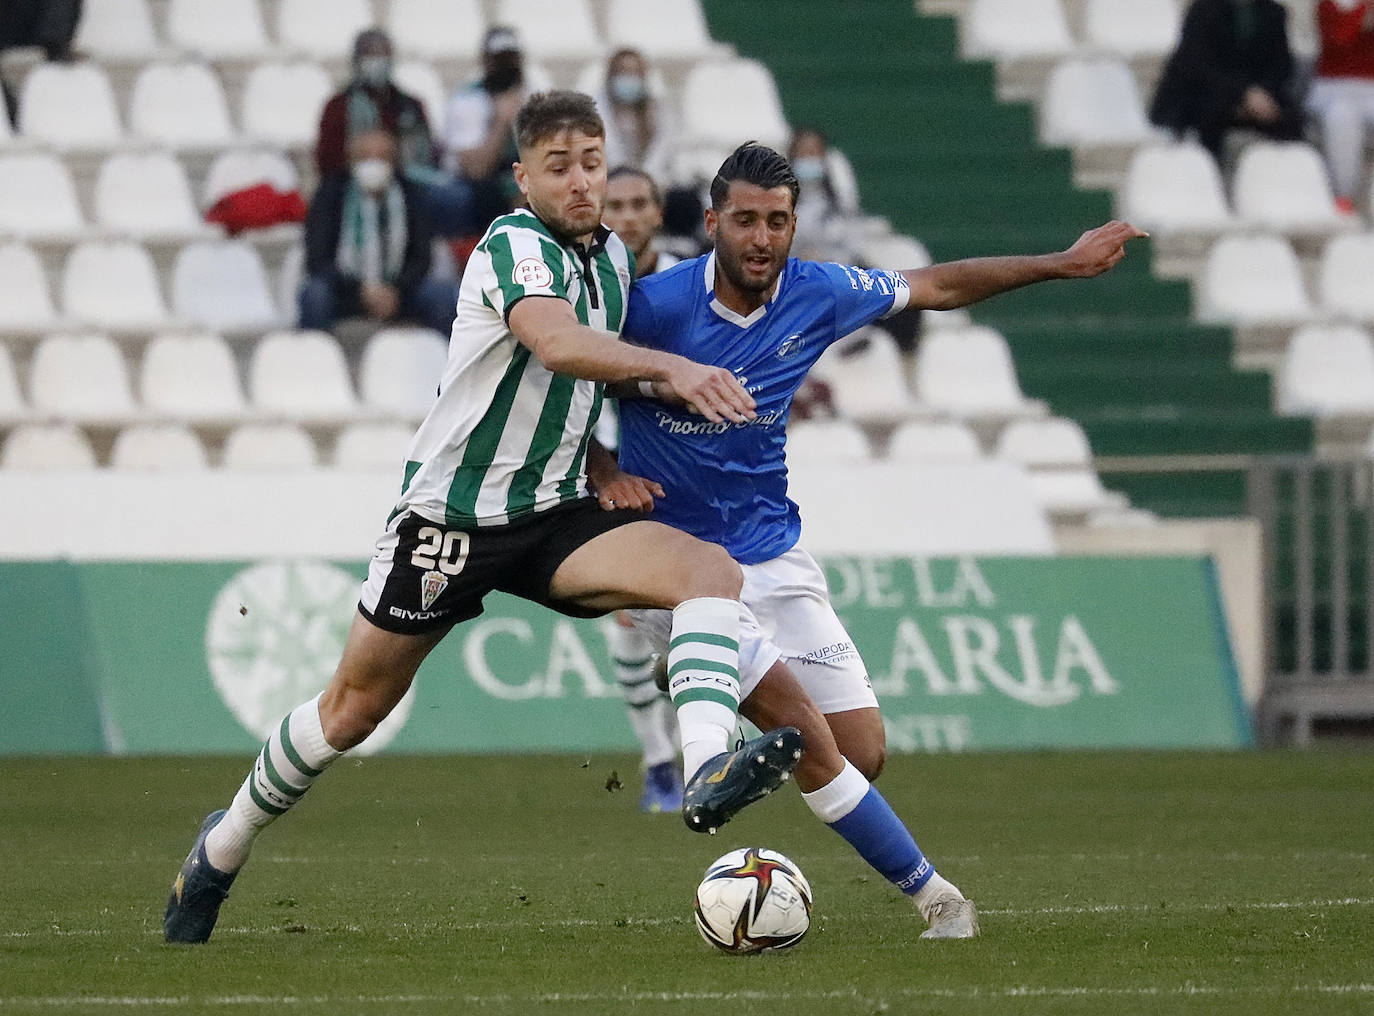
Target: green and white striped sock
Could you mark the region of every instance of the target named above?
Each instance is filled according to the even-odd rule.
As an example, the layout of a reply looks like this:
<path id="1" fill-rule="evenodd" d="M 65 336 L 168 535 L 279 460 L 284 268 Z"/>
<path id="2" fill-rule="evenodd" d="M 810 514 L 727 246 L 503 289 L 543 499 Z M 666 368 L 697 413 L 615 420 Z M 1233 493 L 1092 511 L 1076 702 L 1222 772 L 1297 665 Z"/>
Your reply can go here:
<path id="1" fill-rule="evenodd" d="M 669 694 L 676 708 L 681 734 L 685 779 L 690 780 L 705 761 L 726 750 L 735 725 L 739 706 L 739 657 L 740 603 L 734 600 L 702 597 L 684 601 L 673 612 L 668 659 Z"/>
<path id="2" fill-rule="evenodd" d="M 342 754 L 325 741 L 319 714 L 318 696 L 293 710 L 266 742 L 253 767 L 223 818 L 206 836 L 206 855 L 211 865 L 220 871 L 237 871 L 247 859 L 254 840 L 261 830 L 296 804 L 323 771 Z"/>
<path id="3" fill-rule="evenodd" d="M 676 728 L 670 704 L 654 682 L 652 647 L 648 636 L 637 628 L 623 626 L 617 618 L 609 624 L 607 635 L 614 672 L 627 708 L 627 717 L 643 752 L 643 765 L 647 768 L 675 759 L 677 751 L 676 737 L 668 735 L 671 729 L 675 736 Z"/>

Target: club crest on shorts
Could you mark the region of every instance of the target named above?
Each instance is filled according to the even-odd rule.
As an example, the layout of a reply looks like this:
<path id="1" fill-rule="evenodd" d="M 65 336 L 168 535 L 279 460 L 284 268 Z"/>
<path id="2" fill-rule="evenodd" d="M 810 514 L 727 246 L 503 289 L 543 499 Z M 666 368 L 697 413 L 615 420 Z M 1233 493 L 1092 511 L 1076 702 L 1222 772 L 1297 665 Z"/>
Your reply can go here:
<path id="1" fill-rule="evenodd" d="M 432 570 L 424 573 L 421 578 L 421 610 L 428 610 L 448 585 L 448 580 L 440 571 Z"/>

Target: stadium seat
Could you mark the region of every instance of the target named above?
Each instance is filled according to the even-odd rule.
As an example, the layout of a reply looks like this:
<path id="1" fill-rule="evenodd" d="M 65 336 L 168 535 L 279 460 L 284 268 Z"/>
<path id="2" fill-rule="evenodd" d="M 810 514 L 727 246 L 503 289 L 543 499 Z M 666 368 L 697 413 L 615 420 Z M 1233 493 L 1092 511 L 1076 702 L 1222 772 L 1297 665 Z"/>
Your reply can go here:
<path id="1" fill-rule="evenodd" d="M 391 0 L 387 14 L 386 27 L 398 52 L 403 55 L 428 60 L 472 60 L 478 52 L 486 26 L 483 12 L 478 0 Z"/>
<path id="2" fill-rule="evenodd" d="M 298 243 L 291 246 L 286 250 L 274 291 L 279 305 L 284 310 L 286 319 L 292 319 L 298 307 L 298 296 L 303 276 L 305 254 L 303 244 Z"/>
<path id="3" fill-rule="evenodd" d="M 229 146 L 234 139 L 226 98 L 219 81 L 208 67 L 193 63 L 174 64 L 161 63 L 145 66 L 136 80 L 130 102 L 130 125 L 132 133 L 143 140 L 175 149 L 217 149 Z"/>
<path id="4" fill-rule="evenodd" d="M 1178 40 L 1182 19 L 1178 0 L 1088 0 L 1084 16 L 1084 32 L 1087 45 L 1092 48 L 1126 57 L 1164 57 L 1170 53 Z"/>
<path id="5" fill-rule="evenodd" d="M 604 49 L 588 0 L 497 0 L 493 23 L 515 26 L 527 56 L 536 60 L 587 60 L 601 55 Z"/>
<path id="6" fill-rule="evenodd" d="M 1104 509 L 1120 510 L 1129 507 L 1124 496 L 1105 490 L 1092 463 L 1092 455 L 1086 435 L 1079 423 L 1063 418 L 1012 421 L 999 434 L 995 452 L 997 458 L 1023 465 L 1029 469 L 1032 487 L 1043 507 L 1053 515 L 1077 515 Z"/>
<path id="7" fill-rule="evenodd" d="M 927 463 L 976 462 L 984 457 L 977 438 L 969 427 L 957 421 L 907 421 L 894 429 L 888 445 L 887 458 L 891 462 Z"/>
<path id="8" fill-rule="evenodd" d="M 317 136 L 321 112 L 333 89 L 330 78 L 318 64 L 311 62 L 261 64 L 253 68 L 246 80 L 242 103 L 242 132 L 246 140 L 287 148 L 306 148 L 313 145 Z"/>
<path id="9" fill-rule="evenodd" d="M 1215 233 L 1225 231 L 1233 222 L 1226 200 L 1220 173 L 1214 160 L 1200 145 L 1188 143 L 1143 146 L 1133 155 L 1122 191 L 1122 216 L 1144 230 L 1161 233 L 1180 232 Z"/>
<path id="10" fill-rule="evenodd" d="M 1079 147 L 1141 144 L 1151 136 L 1133 74 L 1127 65 L 1116 59 L 1069 60 L 1058 63 L 1050 74 L 1044 99 L 1041 106 L 1041 138 L 1046 144 Z"/>
<path id="11" fill-rule="evenodd" d="M 1319 417 L 1374 414 L 1374 343 L 1362 328 L 1351 325 L 1310 324 L 1299 329 L 1290 339 L 1278 373 L 1275 398 L 1277 411 L 1286 415 L 1311 415 Z"/>
<path id="12" fill-rule="evenodd" d="M 318 462 L 318 454 L 314 443 L 303 429 L 293 424 L 246 424 L 233 430 L 226 438 L 222 461 L 224 468 L 242 471 L 304 469 L 314 468 Z"/>
<path id="13" fill-rule="evenodd" d="M 95 186 L 95 221 L 104 229 L 136 238 L 185 239 L 204 235 L 212 231 L 199 217 L 193 204 L 187 177 L 179 161 L 162 151 L 144 154 L 124 153 L 110 156 L 101 167 Z"/>
<path id="14" fill-rule="evenodd" d="M 375 469 L 400 470 L 405 460 L 414 433 L 413 427 L 398 423 L 362 423 L 346 425 L 338 434 L 331 461 L 335 467 L 349 469 Z"/>
<path id="15" fill-rule="evenodd" d="M 173 268 L 171 284 L 172 305 L 178 317 L 217 332 L 257 332 L 278 325 L 281 319 L 273 303 L 265 269 L 256 250 L 249 242 L 241 240 L 206 240 L 187 245 L 178 253 Z"/>
<path id="16" fill-rule="evenodd" d="M 448 355 L 447 338 L 425 328 L 390 328 L 379 331 L 366 344 L 359 367 L 359 385 L 363 404 L 401 420 L 419 420 L 427 413 L 435 399 Z"/>
<path id="17" fill-rule="evenodd" d="M 1287 240 L 1274 236 L 1229 235 L 1220 239 L 1209 252 L 1196 292 L 1198 317 L 1205 321 L 1247 324 L 1302 322 L 1314 313 L 1305 290 L 1297 258 Z"/>
<path id="18" fill-rule="evenodd" d="M 0 422 L 10 422 L 27 418 L 31 414 L 20 391 L 14 364 L 8 348 L 0 343 Z"/>
<path id="19" fill-rule="evenodd" d="M 30 424 L 17 427 L 10 433 L 0 452 L 0 469 L 27 470 L 92 469 L 97 466 L 96 457 L 89 441 L 81 431 L 70 424 L 43 425 Z"/>
<path id="20" fill-rule="evenodd" d="M 246 408 L 233 356 L 227 343 L 219 336 L 208 334 L 183 335 L 163 334 L 151 340 L 145 350 L 140 367 L 138 388 L 142 404 L 149 413 L 186 421 L 217 421 L 230 420 L 243 416 Z"/>
<path id="21" fill-rule="evenodd" d="M 876 268 L 892 270 L 904 270 L 926 267 L 934 263 L 930 253 L 919 241 L 901 234 L 890 233 L 867 239 L 860 246 L 858 253 L 864 263 Z"/>
<path id="22" fill-rule="evenodd" d="M 47 278 L 40 261 L 34 251 L 22 242 L 0 243 L 0 334 L 32 334 L 50 330 L 58 323 Z"/>
<path id="23" fill-rule="evenodd" d="M 109 466 L 116 469 L 157 471 L 205 469 L 208 463 L 204 448 L 198 438 L 189 428 L 179 424 L 140 424 L 122 429 L 116 437 L 111 450 Z"/>
<path id="24" fill-rule="evenodd" d="M 872 457 L 868 440 L 860 427 L 848 419 L 798 421 L 788 427 L 786 460 L 789 465 L 817 465 L 827 463 L 848 463 L 865 461 Z"/>
<path id="25" fill-rule="evenodd" d="M 396 64 L 393 73 L 393 80 L 399 88 L 416 98 L 420 102 L 432 132 L 436 134 L 442 130 L 446 113 L 447 92 L 438 71 L 432 63 L 424 60 L 403 60 Z"/>
<path id="26" fill-rule="evenodd" d="M 167 35 L 172 44 L 206 59 L 251 59 L 264 56 L 272 49 L 267 37 L 258 0 L 171 0 L 167 14 Z"/>
<path id="27" fill-rule="evenodd" d="M 831 346 L 821 357 L 813 369 L 813 374 L 831 386 L 833 403 L 839 416 L 863 423 L 885 424 L 921 415 L 922 409 L 905 382 L 906 375 L 900 352 L 893 337 L 880 327 L 869 326 L 855 332 Z"/>
<path id="28" fill-rule="evenodd" d="M 764 65 L 754 60 L 738 59 L 732 61 L 695 64 L 688 73 L 682 89 L 683 141 L 684 146 L 713 147 L 723 149 L 727 154 L 744 140 L 753 139 L 785 151 L 790 132 L 784 116 L 773 77 Z"/>
<path id="29" fill-rule="evenodd" d="M 229 149 L 216 156 L 207 173 L 203 187 L 202 204 L 208 208 L 225 195 L 265 182 L 281 192 L 298 190 L 300 183 L 296 166 L 282 152 L 272 149 Z"/>
<path id="30" fill-rule="evenodd" d="M 1362 320 L 1374 320 L 1374 233 L 1336 235 L 1326 246 L 1321 260 L 1318 283 L 1321 305 L 1327 312 Z"/>
<path id="31" fill-rule="evenodd" d="M 710 53 L 714 47 L 699 0 L 659 0 L 651 4 L 638 0 L 610 0 L 605 12 L 606 35 L 611 48 L 627 47 L 637 49 L 651 61 L 672 59 L 685 60 L 698 59 Z"/>
<path id="32" fill-rule="evenodd" d="M 359 407 L 352 388 L 343 352 L 333 337 L 323 332 L 274 332 L 262 338 L 252 352 L 249 367 L 250 402 L 259 413 L 301 421 L 333 421 L 354 418 L 359 415 Z"/>
<path id="33" fill-rule="evenodd" d="M 118 346 L 103 334 L 49 336 L 41 341 L 34 351 L 29 388 L 30 403 L 36 412 L 50 414 L 69 420 L 106 422 L 126 420 L 140 416 L 132 395 L 127 366 Z"/>
<path id="34" fill-rule="evenodd" d="M 160 50 L 147 0 L 86 0 L 72 47 L 78 52 L 85 53 L 102 61 L 141 61 L 155 58 Z"/>
<path id="35" fill-rule="evenodd" d="M 964 56 L 997 59 L 1063 56 L 1071 52 L 1073 45 L 1060 0 L 973 0 L 960 22 Z"/>
<path id="36" fill-rule="evenodd" d="M 26 78 L 20 98 L 19 115 L 20 132 L 25 138 L 66 151 L 107 149 L 121 144 L 124 139 L 111 83 L 104 70 L 97 65 L 88 63 L 67 64 L 48 62 L 36 66 Z"/>
<path id="37" fill-rule="evenodd" d="M 66 317 L 77 323 L 120 332 L 153 331 L 167 324 L 167 311 L 158 283 L 155 265 L 147 250 L 131 241 L 86 241 L 74 247 L 68 256 L 61 284 L 61 302 Z"/>
<path id="38" fill-rule="evenodd" d="M 78 205 L 72 177 L 65 163 L 53 155 L 45 153 L 0 155 L 0 234 L 22 238 L 71 240 L 85 232 L 85 225 Z"/>
<path id="39" fill-rule="evenodd" d="M 350 52 L 354 39 L 359 32 L 373 25 L 374 18 L 369 0 L 279 0 L 278 39 L 283 48 L 317 59 L 345 59 Z"/>
<path id="40" fill-rule="evenodd" d="M 932 406 L 966 418 L 1009 418 L 1044 415 L 1044 405 L 1026 398 L 1020 389 L 1008 344 L 1002 335 L 988 327 L 976 326 L 970 328 L 939 330 L 924 337 L 917 351 L 915 383 L 917 398 Z"/>
<path id="41" fill-rule="evenodd" d="M 1234 204 L 1238 217 L 1249 224 L 1282 232 L 1295 233 L 1332 231 L 1350 227 L 1352 223 L 1335 212 L 1334 200 L 1323 161 L 1317 150 L 1307 143 L 1254 142 L 1245 149 L 1238 160 L 1233 183 Z"/>

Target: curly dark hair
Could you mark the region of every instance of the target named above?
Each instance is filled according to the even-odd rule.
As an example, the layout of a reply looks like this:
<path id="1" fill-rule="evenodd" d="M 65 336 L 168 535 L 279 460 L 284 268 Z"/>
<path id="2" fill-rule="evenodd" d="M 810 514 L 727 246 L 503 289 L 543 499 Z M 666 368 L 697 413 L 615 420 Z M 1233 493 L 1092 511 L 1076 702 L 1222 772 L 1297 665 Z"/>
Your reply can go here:
<path id="1" fill-rule="evenodd" d="M 592 98 L 585 94 L 569 90 L 553 90 L 534 94 L 529 97 L 519 111 L 515 123 L 516 145 L 522 154 L 545 140 L 566 130 L 573 130 L 590 136 L 605 137 L 604 124 Z"/>

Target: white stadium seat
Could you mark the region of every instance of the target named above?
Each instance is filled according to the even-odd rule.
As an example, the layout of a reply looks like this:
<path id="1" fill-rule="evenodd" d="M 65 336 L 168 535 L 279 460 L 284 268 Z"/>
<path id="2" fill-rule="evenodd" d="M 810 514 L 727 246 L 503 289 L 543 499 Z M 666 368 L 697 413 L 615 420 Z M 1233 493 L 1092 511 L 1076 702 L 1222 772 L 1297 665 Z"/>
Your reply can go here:
<path id="1" fill-rule="evenodd" d="M 31 334 L 50 330 L 58 323 L 51 296 L 48 281 L 39 258 L 32 249 L 21 243 L 0 243 L 0 333 Z"/>
<path id="2" fill-rule="evenodd" d="M 280 317 L 273 303 L 265 269 L 256 250 L 249 242 L 241 240 L 206 240 L 187 245 L 178 253 L 173 268 L 171 286 L 172 307 L 179 317 L 216 332 L 245 332 L 258 331 L 280 324 Z"/>
<path id="3" fill-rule="evenodd" d="M 147 0 L 86 0 L 73 44 L 75 51 L 89 54 L 101 60 L 116 61 L 133 61 L 150 59 L 156 55 L 160 48 L 155 34 Z"/>
<path id="4" fill-rule="evenodd" d="M 859 253 L 865 263 L 876 268 L 898 271 L 926 267 L 934 263 L 930 253 L 919 241 L 901 234 L 891 233 L 870 238 L 860 244 Z"/>
<path id="5" fill-rule="evenodd" d="M 244 471 L 266 470 L 310 469 L 318 464 L 318 455 L 314 442 L 302 428 L 293 424 L 245 424 L 232 431 L 225 441 L 222 464 L 224 468 Z"/>
<path id="6" fill-rule="evenodd" d="M 1233 222 L 1226 200 L 1220 173 L 1214 160 L 1200 145 L 1189 143 L 1166 143 L 1139 148 L 1132 158 L 1123 189 L 1123 217 L 1145 230 L 1159 233 L 1180 232 L 1215 233 L 1225 231 Z"/>
<path id="7" fill-rule="evenodd" d="M 1073 46 L 1060 0 L 973 0 L 960 22 L 964 56 L 998 59 L 1015 58 L 1053 57 L 1069 54 Z"/>
<path id="8" fill-rule="evenodd" d="M 288 148 L 302 148 L 312 145 L 316 139 L 322 110 L 333 90 L 330 78 L 317 63 L 301 61 L 290 63 L 268 63 L 255 66 L 248 75 L 242 101 L 242 132 L 247 140 Z"/>
<path id="9" fill-rule="evenodd" d="M 969 427 L 957 421 L 908 421 L 898 426 L 891 435 L 887 453 L 888 461 L 914 463 L 955 463 L 980 461 L 983 456 L 977 437 Z"/>
<path id="10" fill-rule="evenodd" d="M 68 420 L 91 421 L 125 420 L 140 415 L 133 398 L 126 364 L 118 346 L 105 335 L 49 336 L 40 342 L 34 352 L 29 388 L 30 401 L 36 412 L 52 414 Z"/>
<path id="11" fill-rule="evenodd" d="M 486 26 L 483 12 L 478 0 L 391 0 L 387 14 L 386 27 L 399 53 L 428 60 L 472 60 L 477 56 Z"/>
<path id="12" fill-rule="evenodd" d="M 1081 426 L 1074 421 L 1062 418 L 1010 422 L 999 435 L 995 453 L 998 458 L 1026 466 L 1030 471 L 1032 487 L 1041 503 L 1053 515 L 1081 514 L 1102 509 L 1124 510 L 1129 505 L 1123 495 L 1105 490 L 1092 463 L 1091 449 Z"/>
<path id="13" fill-rule="evenodd" d="M 145 349 L 140 368 L 138 388 L 142 404 L 149 413 L 189 421 L 221 421 L 244 416 L 245 404 L 232 352 L 226 342 L 218 336 L 209 334 L 181 335 L 166 334 L 155 337 Z"/>
<path id="14" fill-rule="evenodd" d="M 1118 59 L 1079 60 L 1071 59 L 1059 63 L 1050 74 L 1044 100 L 1041 106 L 1041 137 L 1046 144 L 1084 147 L 1140 144 L 1151 136 L 1132 71 Z"/>
<path id="15" fill-rule="evenodd" d="M 28 470 L 93 469 L 98 463 L 89 441 L 82 432 L 70 424 L 48 425 L 31 424 L 14 428 L 0 451 L 0 469 Z"/>
<path id="16" fill-rule="evenodd" d="M 279 191 L 288 192 L 298 189 L 300 184 L 298 172 L 293 163 L 282 152 L 271 149 L 231 149 L 216 156 L 207 173 L 203 187 L 202 204 L 208 208 L 226 195 L 262 183 L 269 184 Z"/>
<path id="17" fill-rule="evenodd" d="M 332 457 L 332 464 L 338 468 L 399 470 L 405 461 L 408 449 L 414 434 L 414 427 L 398 423 L 361 423 L 346 425 L 338 434 Z"/>
<path id="18" fill-rule="evenodd" d="M 204 469 L 207 465 L 205 450 L 198 438 L 189 428 L 179 424 L 141 424 L 121 429 L 111 448 L 110 467 L 117 469 L 155 471 Z"/>
<path id="19" fill-rule="evenodd" d="M 359 407 L 353 392 L 344 355 L 337 341 L 326 333 L 314 331 L 272 333 L 262 338 L 252 352 L 249 368 L 250 401 L 259 413 L 295 420 L 324 421 L 348 419 L 359 415 Z"/>
<path id="20" fill-rule="evenodd" d="M 0 343 L 0 421 L 12 421 L 24 419 L 30 415 L 29 410 L 21 393 L 13 361 L 8 348 Z"/>
<path id="21" fill-rule="evenodd" d="M 1332 238 L 1327 244 L 1321 261 L 1318 284 L 1322 308 L 1337 314 L 1363 320 L 1374 320 L 1374 233 L 1345 234 Z"/>
<path id="22" fill-rule="evenodd" d="M 1172 51 L 1179 37 L 1182 18 L 1178 0 L 1088 0 L 1083 22 L 1088 47 L 1128 57 L 1165 57 Z"/>
<path id="23" fill-rule="evenodd" d="M 178 160 L 163 151 L 145 154 L 125 153 L 109 156 L 101 167 L 95 186 L 95 222 L 106 230 L 142 239 L 185 239 L 207 234 L 211 229 L 199 217 L 194 206 L 186 174 Z"/>
<path id="24" fill-rule="evenodd" d="M 167 34 L 172 44 L 202 57 L 210 59 L 250 59 L 265 56 L 271 49 L 265 30 L 261 11 L 257 0 L 171 0 L 167 15 Z"/>
<path id="25" fill-rule="evenodd" d="M 1303 142 L 1254 142 L 1243 151 L 1237 164 L 1233 185 L 1234 204 L 1238 217 L 1250 224 L 1283 232 L 1332 231 L 1350 227 L 1351 223 L 1337 213 L 1324 163 L 1315 148 Z"/>
<path id="26" fill-rule="evenodd" d="M 834 406 L 841 417 L 867 423 L 890 423 L 920 415 L 922 408 L 907 387 L 900 351 L 891 335 L 879 327 L 868 326 L 833 344 L 820 358 L 813 369 L 813 374 L 831 386 Z"/>
<path id="27" fill-rule="evenodd" d="M 74 322 L 103 329 L 124 332 L 152 331 L 167 324 L 166 307 L 158 285 L 155 265 L 147 250 L 131 241 L 86 241 L 74 247 L 67 258 L 61 285 L 62 304 L 65 315 Z"/>
<path id="28" fill-rule="evenodd" d="M 1001 418 L 1044 415 L 1044 405 L 1027 399 L 1020 389 L 1008 344 L 1001 334 L 983 325 L 969 328 L 939 330 L 923 337 L 916 356 L 916 394 L 923 402 L 961 417 L 974 418 L 984 417 Z"/>
<path id="29" fill-rule="evenodd" d="M 1198 317 L 1205 321 L 1247 324 L 1300 322 L 1309 318 L 1313 312 L 1305 290 L 1299 265 L 1291 246 L 1282 237 L 1270 236 L 1229 235 L 1220 239 L 1209 252 L 1196 292 Z"/>
<path id="30" fill-rule="evenodd" d="M 143 140 L 176 149 L 218 149 L 229 145 L 235 140 L 224 91 L 212 71 L 204 65 L 192 63 L 159 63 L 146 66 L 136 79 L 130 103 L 130 128 L 132 133 Z"/>
<path id="31" fill-rule="evenodd" d="M 714 47 L 699 0 L 657 0 L 653 3 L 646 3 L 641 0 L 610 0 L 605 14 L 607 38 L 612 48 L 628 47 L 640 51 L 651 61 L 663 59 L 697 59 L 709 53 Z"/>
<path id="32" fill-rule="evenodd" d="M 435 399 L 448 355 L 447 338 L 425 328 L 390 328 L 379 331 L 368 341 L 362 356 L 359 371 L 359 385 L 363 404 L 402 420 L 419 420 L 428 412 Z"/>
<path id="33" fill-rule="evenodd" d="M 587 60 L 601 55 L 604 49 L 587 0 L 497 0 L 493 23 L 513 26 L 518 33 L 525 55 L 535 60 Z"/>
<path id="34" fill-rule="evenodd" d="M 1368 333 L 1356 326 L 1310 324 L 1299 329 L 1290 339 L 1278 373 L 1275 399 L 1278 412 L 1287 415 L 1311 415 L 1320 417 L 1374 414 L 1374 345 Z"/>
<path id="35" fill-rule="evenodd" d="M 341 59 L 349 55 L 356 34 L 373 25 L 373 14 L 369 0 L 279 0 L 278 39 L 282 47 L 318 59 Z"/>
<path id="36" fill-rule="evenodd" d="M 86 230 L 77 200 L 74 184 L 66 164 L 50 153 L 0 155 L 0 234 L 35 239 L 74 239 Z"/>
<path id="37" fill-rule="evenodd" d="M 850 420 L 836 419 L 832 420 L 804 420 L 791 424 L 788 429 L 786 459 L 788 466 L 862 462 L 872 457 L 869 443 L 862 429 Z"/>
<path id="38" fill-rule="evenodd" d="M 19 115 L 20 131 L 24 137 L 64 150 L 100 150 L 120 145 L 124 138 L 110 81 L 104 70 L 91 63 L 64 64 L 49 62 L 36 66 L 26 78 L 20 98 Z"/>
<path id="39" fill-rule="evenodd" d="M 727 62 L 698 63 L 691 68 L 683 85 L 682 98 L 684 145 L 723 148 L 727 154 L 745 140 L 754 139 L 779 149 L 785 149 L 790 132 L 785 119 L 773 77 L 764 65 L 754 60 L 738 59 Z"/>

